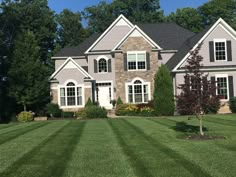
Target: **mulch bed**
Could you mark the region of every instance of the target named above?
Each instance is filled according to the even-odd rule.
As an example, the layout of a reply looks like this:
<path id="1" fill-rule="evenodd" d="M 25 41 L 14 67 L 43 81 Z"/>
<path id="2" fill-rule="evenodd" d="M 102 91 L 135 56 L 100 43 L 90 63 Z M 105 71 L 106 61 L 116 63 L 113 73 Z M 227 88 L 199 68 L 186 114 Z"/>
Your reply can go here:
<path id="1" fill-rule="evenodd" d="M 223 136 L 219 136 L 207 135 L 202 136 L 200 135 L 195 134 L 197 135 L 190 135 L 186 137 L 185 138 L 185 139 L 190 140 L 200 140 L 198 141 L 205 140 L 218 140 L 227 139 Z"/>

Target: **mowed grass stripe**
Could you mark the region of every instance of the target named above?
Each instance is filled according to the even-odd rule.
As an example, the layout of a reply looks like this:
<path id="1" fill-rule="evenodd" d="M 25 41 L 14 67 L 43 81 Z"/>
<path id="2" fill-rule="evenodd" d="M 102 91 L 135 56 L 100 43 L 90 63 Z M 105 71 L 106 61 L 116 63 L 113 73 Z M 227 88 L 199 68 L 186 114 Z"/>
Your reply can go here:
<path id="1" fill-rule="evenodd" d="M 71 161 L 69 162 L 64 174 L 63 177 L 124 177 L 131 177 L 135 176 L 132 168 L 129 164 L 124 153 L 118 143 L 107 121 L 109 120 L 88 120 L 85 127 L 79 143 L 76 147 L 75 151 L 73 152 Z"/>
<path id="2" fill-rule="evenodd" d="M 11 126 L 7 128 L 3 129 L 0 129 L 0 136 L 4 134 L 8 134 L 6 133 L 17 131 L 18 129 L 22 129 L 23 128 L 28 127 L 34 124 L 38 124 L 35 122 L 31 122 L 27 123 L 19 123 L 15 125 L 17 126 Z"/>
<path id="3" fill-rule="evenodd" d="M 47 139 L 56 132 L 69 123 L 68 121 L 54 121 L 49 124 L 40 128 L 30 132 L 29 134 L 25 134 L 11 141 L 9 141 L 5 143 L 0 146 L 0 163 L 1 161 L 0 169 L 0 173 L 8 168 L 15 162 L 21 158 L 26 154 L 31 152 L 34 148 L 39 146 L 43 141 Z"/>
<path id="4" fill-rule="evenodd" d="M 223 140 L 197 141 L 193 141 L 175 138 L 172 136 L 177 135 L 176 132 L 171 129 L 168 129 L 163 126 L 158 124 L 153 124 L 150 120 L 150 122 L 145 119 L 136 120 L 130 119 L 126 119 L 130 122 L 144 131 L 148 135 L 165 145 L 172 149 L 186 159 L 196 164 L 209 174 L 214 177 L 233 176 L 235 175 L 232 175 L 234 171 L 235 157 L 236 154 L 233 152 L 218 146 L 214 143 L 219 143 L 231 145 L 235 144 L 233 140 L 235 138 Z M 225 131 L 229 130 L 225 129 L 229 127 L 222 126 L 219 128 L 219 125 L 215 125 L 211 124 L 209 129 L 211 134 L 217 134 L 222 135 L 221 132 L 224 136 Z M 194 124 L 198 124 L 198 121 L 194 119 L 193 121 L 187 122 L 191 125 Z M 224 164 L 228 163 L 227 170 Z M 215 132 L 216 127 L 217 128 L 221 129 Z M 222 128 L 226 130 L 222 132 Z"/>
<path id="5" fill-rule="evenodd" d="M 13 127 L 17 125 L 19 125 L 19 123 L 9 123 L 7 124 L 0 124 L 0 130 L 7 129 L 5 128 Z"/>
<path id="6" fill-rule="evenodd" d="M 178 153 L 173 150 L 167 146 L 161 143 L 155 139 L 150 136 L 149 136 L 141 129 L 128 121 L 124 119 L 123 121 L 140 136 L 142 136 L 149 144 L 155 148 L 156 148 L 167 156 L 172 159 L 176 162 L 176 164 L 180 165 L 183 167 L 195 177 L 201 177 L 199 176 L 209 177 L 213 177 L 201 168 L 201 167 L 194 163 L 186 159 L 185 157 Z"/>
<path id="7" fill-rule="evenodd" d="M 62 176 L 67 163 L 71 158 L 71 156 L 75 147 L 79 141 L 85 124 L 86 122 L 72 121 L 57 131 L 52 135 L 35 148 L 13 164 L 12 166 L 0 174 L 1 177 L 10 177 L 14 176 L 21 177 L 29 176 L 38 177 L 58 177 Z"/>
<path id="8" fill-rule="evenodd" d="M 141 177 L 146 176 L 150 177 L 155 176 L 149 170 L 149 168 L 142 159 L 136 152 L 135 147 L 129 144 L 125 138 L 123 134 L 122 136 L 121 130 L 118 129 L 123 125 L 119 125 L 118 121 L 122 121 L 120 120 L 113 121 L 115 120 L 111 121 L 109 121 L 109 125 L 110 125 L 112 129 L 114 134 L 115 134 L 118 141 L 120 145 L 123 150 L 124 154 L 127 156 L 129 161 L 135 172 L 136 176 Z"/>
<path id="9" fill-rule="evenodd" d="M 29 133 L 29 132 L 42 127 L 50 123 L 46 122 L 42 122 L 44 123 L 37 123 L 30 126 L 25 127 L 20 129 L 17 129 L 17 130 L 6 133 L 0 135 L 0 145 L 4 143 L 12 140 L 27 133 Z"/>

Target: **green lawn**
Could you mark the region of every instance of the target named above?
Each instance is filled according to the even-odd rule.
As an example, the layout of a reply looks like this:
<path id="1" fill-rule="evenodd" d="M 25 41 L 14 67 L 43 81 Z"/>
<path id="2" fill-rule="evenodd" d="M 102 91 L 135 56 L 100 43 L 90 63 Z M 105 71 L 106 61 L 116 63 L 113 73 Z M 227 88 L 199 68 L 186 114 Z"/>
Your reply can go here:
<path id="1" fill-rule="evenodd" d="M 187 117 L 171 117 L 163 119 L 157 118 L 138 118 L 116 119 L 69 121 L 58 121 L 36 122 L 17 124 L 18 123 L 4 124 L 0 125 L 0 177 L 104 177 L 134 177 L 132 176 L 142 177 L 236 177 L 236 115 L 213 115 L 208 117 L 204 121 L 205 133 L 212 135 L 222 135 L 227 138 L 223 140 L 193 141 L 182 139 L 183 135 L 198 131 L 198 121 L 195 119 L 188 120 Z"/>

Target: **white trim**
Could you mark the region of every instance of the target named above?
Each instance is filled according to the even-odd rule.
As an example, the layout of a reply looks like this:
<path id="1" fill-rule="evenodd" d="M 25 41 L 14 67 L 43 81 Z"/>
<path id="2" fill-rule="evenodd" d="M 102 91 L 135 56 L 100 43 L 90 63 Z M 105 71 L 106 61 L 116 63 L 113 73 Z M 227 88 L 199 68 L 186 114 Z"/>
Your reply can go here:
<path id="1" fill-rule="evenodd" d="M 127 35 L 125 35 L 123 39 L 111 50 L 114 51 L 120 47 L 128 38 L 134 31 L 134 30 L 138 30 L 138 32 L 140 32 L 144 38 L 152 47 L 156 47 L 158 50 L 162 50 L 162 48 L 153 41 L 149 36 L 144 33 L 146 32 L 143 32 L 136 24 L 130 31 Z"/>
<path id="2" fill-rule="evenodd" d="M 76 59 L 86 59 L 85 56 L 68 56 L 64 57 L 65 56 L 61 57 L 51 57 L 51 59 L 66 59 L 70 57 Z"/>
<path id="3" fill-rule="evenodd" d="M 110 97 L 111 100 L 110 101 L 114 99 L 114 89 L 113 85 L 114 85 L 112 80 L 108 80 L 106 81 L 96 81 L 96 84 L 103 83 L 111 83 L 111 86 L 106 86 L 109 87 L 111 88 L 111 99 Z M 95 100 L 98 101 L 97 98 L 97 93 L 95 90 L 96 96 Z M 99 87 L 98 85 L 98 87 L 96 86 L 98 89 Z M 110 102 L 110 104 L 111 104 L 111 103 Z"/>
<path id="4" fill-rule="evenodd" d="M 100 42 L 103 37 L 119 22 L 119 20 L 123 19 L 128 25 L 130 28 L 133 28 L 133 24 L 127 19 L 126 18 L 126 17 L 121 14 L 114 22 L 110 25 L 100 37 L 90 46 L 88 50 L 86 50 L 85 54 L 91 53 L 90 52 L 90 50 L 95 47 L 95 44 L 96 46 L 98 42 Z"/>
<path id="5" fill-rule="evenodd" d="M 66 65 L 67 63 L 71 61 L 74 65 L 76 65 L 78 70 L 86 77 L 88 77 L 92 79 L 94 78 L 90 75 L 78 64 L 70 57 L 55 71 L 50 77 L 49 80 L 50 80 L 56 76 Z"/>
<path id="6" fill-rule="evenodd" d="M 215 39 L 213 40 L 213 44 L 214 48 L 213 46 L 214 50 L 214 61 L 217 62 L 222 62 L 223 61 L 223 62 L 228 60 L 227 51 L 227 40 L 226 39 L 222 39 L 218 38 L 220 39 Z M 220 43 L 218 42 L 224 42 L 225 48 L 225 60 L 220 60 L 216 60 L 216 43 Z"/>
<path id="7" fill-rule="evenodd" d="M 234 68 L 212 68 L 200 69 L 200 71 L 230 71 L 228 70 L 233 71 L 231 70 L 235 71 L 236 71 L 236 67 Z M 186 72 L 186 70 L 182 69 L 181 70 L 173 71 L 171 72 L 175 73 L 179 73 Z"/>
<path id="8" fill-rule="evenodd" d="M 177 50 L 162 50 L 159 52 L 164 53 L 175 53 L 179 51 Z"/>
<path id="9" fill-rule="evenodd" d="M 84 88 L 85 88 L 84 84 L 77 84 L 77 82 L 73 80 L 70 79 L 66 81 L 65 80 L 64 84 L 60 85 L 58 85 L 58 104 L 61 109 L 74 108 L 83 108 L 85 105 L 85 93 Z M 64 88 L 65 90 L 65 104 L 67 105 L 67 88 L 68 88 L 67 84 L 70 82 L 74 82 L 75 84 L 75 86 L 69 86 L 70 87 L 74 87 L 75 89 L 75 101 L 76 105 L 71 106 L 61 106 L 61 101 L 60 97 L 61 99 L 60 94 L 61 88 Z M 77 88 L 80 87 L 82 88 L 82 105 L 77 105 Z"/>
<path id="10" fill-rule="evenodd" d="M 96 58 L 97 62 L 97 74 L 107 74 L 108 72 L 108 62 L 109 58 L 107 56 L 101 55 L 103 56 L 99 56 Z M 99 62 L 101 59 L 105 59 L 106 61 L 106 67 L 107 71 L 105 72 L 99 72 Z"/>
<path id="11" fill-rule="evenodd" d="M 217 21 L 208 31 L 197 43 L 191 50 L 192 51 L 194 51 L 209 35 L 211 33 L 215 30 L 217 26 L 220 26 L 227 32 L 236 40 L 236 31 L 221 18 L 220 17 Z M 174 72 L 178 70 L 178 69 L 186 60 L 190 55 L 190 52 L 188 52 L 184 58 L 180 61 L 172 71 Z M 222 24 L 222 25 L 220 24 L 221 22 Z"/>
<path id="12" fill-rule="evenodd" d="M 146 71 L 147 69 L 147 61 L 146 56 L 147 58 L 147 52 L 145 51 L 127 51 L 127 70 L 128 72 L 137 71 Z M 129 66 L 128 62 L 129 64 L 128 57 L 129 54 L 135 54 L 136 56 L 136 69 L 131 69 L 130 71 Z M 139 54 L 145 54 L 145 69 L 138 69 L 138 60 L 137 57 L 138 59 L 137 55 Z"/>
<path id="13" fill-rule="evenodd" d="M 229 101 L 229 87 L 228 74 L 215 74 L 215 76 L 216 86 L 217 88 L 217 78 L 226 78 L 227 86 L 227 99 L 219 99 L 222 101 Z M 218 89 L 216 88 L 216 93 L 218 96 Z"/>
<path id="14" fill-rule="evenodd" d="M 126 103 L 129 103 L 128 94 L 128 86 L 132 86 L 132 90 L 134 91 L 134 87 L 133 89 L 134 83 L 136 80 L 140 80 L 142 82 L 141 86 L 142 84 L 142 103 L 147 103 L 149 102 L 144 102 L 144 94 L 143 85 L 147 85 L 148 87 L 148 101 L 152 100 L 151 99 L 151 82 L 146 82 L 141 78 L 137 77 L 135 78 L 130 82 L 126 82 L 125 85 L 125 91 L 126 99 Z M 134 92 L 133 93 L 133 103 L 130 104 L 141 104 L 139 103 L 134 103 Z"/>

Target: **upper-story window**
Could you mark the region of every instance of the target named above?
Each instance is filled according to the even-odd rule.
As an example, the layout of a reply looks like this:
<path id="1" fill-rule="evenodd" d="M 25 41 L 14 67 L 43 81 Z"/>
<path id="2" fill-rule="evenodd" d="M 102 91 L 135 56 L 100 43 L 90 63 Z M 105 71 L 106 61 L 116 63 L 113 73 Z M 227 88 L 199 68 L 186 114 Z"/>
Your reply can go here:
<path id="1" fill-rule="evenodd" d="M 60 88 L 60 105 L 63 106 L 81 106 L 83 104 L 82 97 L 82 87 L 78 86 L 76 86 L 74 82 L 70 82 L 66 84 L 66 86 Z"/>
<path id="2" fill-rule="evenodd" d="M 226 40 L 224 39 L 218 39 L 214 40 L 214 48 L 215 60 L 218 61 L 223 61 L 227 60 L 227 49 Z"/>
<path id="3" fill-rule="evenodd" d="M 102 58 L 101 57 L 98 61 L 98 71 L 99 73 L 108 72 L 108 63 L 106 59 Z"/>
<path id="4" fill-rule="evenodd" d="M 129 71 L 136 70 L 144 70 L 148 69 L 146 67 L 146 52 L 144 51 L 137 51 L 135 52 L 127 52 L 127 63 L 128 69 Z"/>

